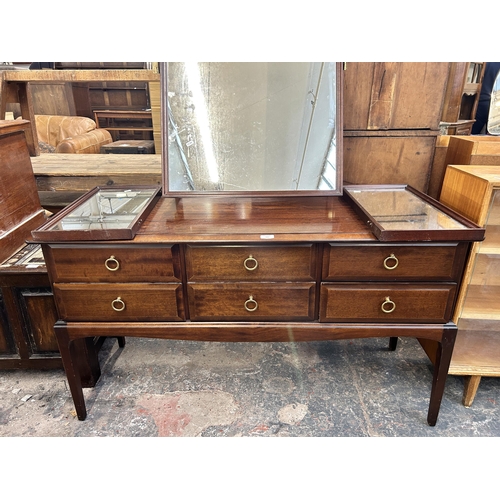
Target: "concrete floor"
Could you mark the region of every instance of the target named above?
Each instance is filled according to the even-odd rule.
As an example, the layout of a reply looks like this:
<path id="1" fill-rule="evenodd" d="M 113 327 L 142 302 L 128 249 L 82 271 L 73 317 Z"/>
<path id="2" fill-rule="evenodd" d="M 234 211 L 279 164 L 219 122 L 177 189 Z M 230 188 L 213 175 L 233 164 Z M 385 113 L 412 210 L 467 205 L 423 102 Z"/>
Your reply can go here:
<path id="1" fill-rule="evenodd" d="M 432 377 L 432 365 L 415 339 L 400 339 L 396 352 L 388 351 L 388 339 L 368 339 L 348 341 L 297 343 L 209 343 L 127 338 L 125 349 L 119 349 L 115 339 L 107 339 L 100 353 L 102 375 L 95 388 L 84 389 L 88 414 L 86 421 L 77 420 L 63 371 L 0 371 L 0 436 L 88 437 L 99 436 L 146 437 L 165 436 L 199 436 L 362 437 L 366 436 L 431 437 L 500 436 L 500 378 L 483 378 L 473 405 L 469 409 L 462 406 L 463 381 L 461 377 L 449 376 L 437 424 L 431 428 L 426 421 Z"/>

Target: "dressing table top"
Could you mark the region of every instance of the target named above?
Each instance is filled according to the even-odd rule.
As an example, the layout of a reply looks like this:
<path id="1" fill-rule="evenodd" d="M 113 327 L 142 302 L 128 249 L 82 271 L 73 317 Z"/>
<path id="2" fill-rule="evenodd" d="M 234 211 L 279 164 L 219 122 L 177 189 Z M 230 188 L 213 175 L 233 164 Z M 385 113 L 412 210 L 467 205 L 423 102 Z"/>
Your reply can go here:
<path id="1" fill-rule="evenodd" d="M 134 238 L 136 242 L 205 242 L 216 241 L 269 242 L 325 241 L 344 240 L 376 240 L 370 229 L 359 217 L 343 198 L 331 196 L 297 197 L 255 197 L 196 196 L 177 198 L 161 198 Z"/>

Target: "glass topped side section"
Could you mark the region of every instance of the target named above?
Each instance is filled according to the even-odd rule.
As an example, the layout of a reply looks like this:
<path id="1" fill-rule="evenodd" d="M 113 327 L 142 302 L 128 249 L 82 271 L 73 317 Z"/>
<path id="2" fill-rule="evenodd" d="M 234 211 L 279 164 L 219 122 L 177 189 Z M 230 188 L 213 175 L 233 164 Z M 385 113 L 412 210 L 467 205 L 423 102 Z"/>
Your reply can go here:
<path id="1" fill-rule="evenodd" d="M 75 207 L 72 211 L 46 230 L 51 231 L 81 231 L 126 229 L 133 223 L 150 201 L 156 190 L 152 188 L 139 190 L 133 189 L 112 189 L 100 190 L 88 199 Z"/>
<path id="2" fill-rule="evenodd" d="M 167 192 L 214 192 L 324 191 L 339 194 L 341 187 L 338 132 L 341 128 L 338 99 L 338 63 L 326 62 L 171 62 L 165 64 L 162 78 L 166 80 L 166 95 L 163 113 L 164 127 L 167 131 L 166 153 Z"/>
<path id="3" fill-rule="evenodd" d="M 389 187 L 385 189 L 357 189 L 351 186 L 347 188 L 351 196 L 369 213 L 373 220 L 385 230 L 425 230 L 464 229 L 468 228 L 464 224 L 430 204 L 420 197 L 403 187 L 399 188 Z"/>

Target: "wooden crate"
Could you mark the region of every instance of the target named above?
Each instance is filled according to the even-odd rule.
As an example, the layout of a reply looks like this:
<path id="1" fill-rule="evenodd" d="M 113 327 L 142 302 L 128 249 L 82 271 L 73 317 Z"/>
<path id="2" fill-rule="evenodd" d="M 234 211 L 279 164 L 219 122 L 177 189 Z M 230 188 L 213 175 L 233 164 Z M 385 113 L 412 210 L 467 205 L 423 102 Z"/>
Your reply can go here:
<path id="1" fill-rule="evenodd" d="M 450 137 L 446 158 L 446 165 L 500 165 L 500 137 L 494 136 L 476 136 L 454 136 Z"/>

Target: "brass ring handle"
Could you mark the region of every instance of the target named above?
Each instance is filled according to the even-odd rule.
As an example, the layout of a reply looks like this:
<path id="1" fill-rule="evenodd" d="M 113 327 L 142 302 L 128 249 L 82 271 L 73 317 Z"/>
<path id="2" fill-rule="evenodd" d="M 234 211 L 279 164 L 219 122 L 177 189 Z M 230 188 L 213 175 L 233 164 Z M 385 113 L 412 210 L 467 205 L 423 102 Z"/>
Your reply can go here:
<path id="1" fill-rule="evenodd" d="M 124 310 L 125 308 L 125 304 L 121 297 L 118 297 L 112 301 L 111 305 L 113 310 L 120 312 Z"/>
<path id="2" fill-rule="evenodd" d="M 245 309 L 249 312 L 253 312 L 257 310 L 258 306 L 258 304 L 256 300 L 254 299 L 252 295 L 250 295 L 248 299 L 245 301 L 244 305 Z"/>
<path id="3" fill-rule="evenodd" d="M 385 268 L 388 270 L 392 270 L 397 268 L 399 263 L 399 261 L 396 256 L 392 253 L 391 255 L 385 258 L 383 263 Z M 389 261 L 394 261 L 394 263 L 391 267 L 391 265 L 389 265 Z"/>
<path id="4" fill-rule="evenodd" d="M 251 255 L 244 260 L 243 266 L 244 264 L 245 269 L 249 271 L 253 271 L 257 269 L 258 265 L 258 261 Z"/>
<path id="5" fill-rule="evenodd" d="M 388 314 L 391 313 L 395 310 L 396 306 L 396 305 L 389 297 L 385 297 L 385 299 L 381 306 L 382 313 L 383 312 Z"/>
<path id="6" fill-rule="evenodd" d="M 106 259 L 105 264 L 106 269 L 110 271 L 116 271 L 120 268 L 120 264 L 118 260 L 113 255 Z"/>

